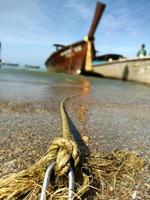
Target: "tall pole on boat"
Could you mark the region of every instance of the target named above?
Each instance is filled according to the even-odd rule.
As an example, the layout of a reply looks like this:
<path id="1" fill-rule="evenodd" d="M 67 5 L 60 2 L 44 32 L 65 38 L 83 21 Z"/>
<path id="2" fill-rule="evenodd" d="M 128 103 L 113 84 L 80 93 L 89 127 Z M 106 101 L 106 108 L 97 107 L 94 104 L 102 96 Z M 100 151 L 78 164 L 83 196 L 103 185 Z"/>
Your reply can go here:
<path id="1" fill-rule="evenodd" d="M 96 51 L 92 48 L 94 48 L 94 35 L 96 31 L 98 25 L 104 11 L 106 5 L 102 3 L 98 2 L 96 7 L 94 17 L 89 31 L 88 35 L 85 40 L 87 43 L 87 48 L 85 62 L 85 71 L 91 71 L 92 69 L 92 60 L 93 56 L 92 54 L 93 50 Z M 95 52 L 94 53 L 95 55 Z"/>
<path id="2" fill-rule="evenodd" d="M 88 39 L 90 40 L 94 40 L 94 35 L 96 31 L 97 27 L 99 23 L 103 13 L 106 6 L 105 4 L 98 2 L 96 6 L 95 12 L 91 26 L 88 34 Z"/>

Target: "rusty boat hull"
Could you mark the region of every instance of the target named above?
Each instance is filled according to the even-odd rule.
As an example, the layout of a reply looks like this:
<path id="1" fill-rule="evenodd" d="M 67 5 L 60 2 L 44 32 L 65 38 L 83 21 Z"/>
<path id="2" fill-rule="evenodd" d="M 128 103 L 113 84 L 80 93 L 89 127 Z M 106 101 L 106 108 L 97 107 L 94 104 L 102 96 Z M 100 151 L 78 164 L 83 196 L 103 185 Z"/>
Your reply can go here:
<path id="1" fill-rule="evenodd" d="M 73 74 L 78 74 L 84 72 L 85 58 L 87 48 L 87 44 L 85 41 L 81 41 L 67 46 L 55 52 L 46 60 L 45 64 L 47 67 L 49 69 L 56 72 L 63 72 Z"/>

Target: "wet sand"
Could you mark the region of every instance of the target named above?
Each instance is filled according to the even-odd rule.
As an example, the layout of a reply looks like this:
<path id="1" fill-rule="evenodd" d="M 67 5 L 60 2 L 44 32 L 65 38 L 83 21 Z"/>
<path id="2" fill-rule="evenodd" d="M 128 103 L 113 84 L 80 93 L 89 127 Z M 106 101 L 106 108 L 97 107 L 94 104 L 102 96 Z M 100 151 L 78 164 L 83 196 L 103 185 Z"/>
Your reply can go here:
<path id="1" fill-rule="evenodd" d="M 34 72 L 5 70 L 1 70 L 0 75 L 0 177 L 11 172 L 16 172 L 27 167 L 37 161 L 47 150 L 53 138 L 61 135 L 61 125 L 59 107 L 59 103 L 63 98 L 83 92 L 90 92 L 69 100 L 66 104 L 67 111 L 75 127 L 82 136 L 87 135 L 89 138 L 88 148 L 92 154 L 98 151 L 110 151 L 114 149 L 128 149 L 137 152 L 147 160 L 150 155 L 150 86 L 130 82 L 126 82 L 88 77 L 50 74 L 42 72 Z M 147 190 L 141 181 L 139 186 L 142 193 L 142 200 Z M 144 173 L 144 181 L 147 181 L 148 166 L 146 166 Z"/>

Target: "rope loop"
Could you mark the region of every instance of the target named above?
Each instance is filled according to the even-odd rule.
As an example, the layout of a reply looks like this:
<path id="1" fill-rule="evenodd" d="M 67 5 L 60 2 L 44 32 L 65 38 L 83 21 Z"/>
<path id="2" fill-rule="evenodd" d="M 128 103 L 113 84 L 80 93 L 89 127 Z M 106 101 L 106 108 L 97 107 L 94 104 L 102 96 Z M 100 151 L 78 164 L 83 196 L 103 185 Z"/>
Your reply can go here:
<path id="1" fill-rule="evenodd" d="M 68 173 L 71 167 L 71 162 L 72 158 L 74 162 L 74 167 L 78 164 L 79 160 L 79 152 L 76 143 L 71 140 L 72 139 L 61 138 L 57 138 L 53 140 L 49 149 L 49 151 L 53 157 L 56 162 L 55 169 L 55 174 L 59 176 L 61 176 Z"/>

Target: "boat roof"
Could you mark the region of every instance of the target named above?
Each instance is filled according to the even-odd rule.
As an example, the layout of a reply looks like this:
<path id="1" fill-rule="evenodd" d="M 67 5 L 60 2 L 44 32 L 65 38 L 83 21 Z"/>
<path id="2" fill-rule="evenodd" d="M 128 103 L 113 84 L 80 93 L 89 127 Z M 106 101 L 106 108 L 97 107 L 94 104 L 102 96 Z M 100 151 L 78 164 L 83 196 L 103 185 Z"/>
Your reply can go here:
<path id="1" fill-rule="evenodd" d="M 97 61 L 100 60 L 100 61 L 103 60 L 101 61 L 106 61 L 110 59 L 111 58 L 114 60 L 116 60 L 120 58 L 124 58 L 124 56 L 120 54 L 119 54 L 109 53 L 111 54 L 106 54 L 98 56 L 97 56 L 93 59 Z"/>

